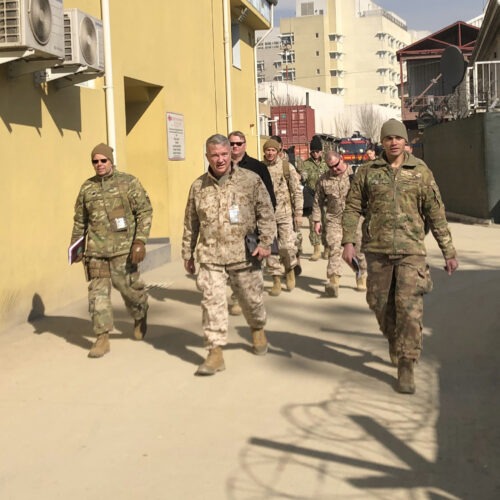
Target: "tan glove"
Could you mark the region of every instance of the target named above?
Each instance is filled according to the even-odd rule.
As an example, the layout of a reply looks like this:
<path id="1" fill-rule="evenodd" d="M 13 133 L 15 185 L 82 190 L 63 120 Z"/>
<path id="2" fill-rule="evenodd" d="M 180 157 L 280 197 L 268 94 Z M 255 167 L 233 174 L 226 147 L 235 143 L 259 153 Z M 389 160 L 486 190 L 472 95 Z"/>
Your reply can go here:
<path id="1" fill-rule="evenodd" d="M 132 246 L 130 255 L 130 259 L 133 264 L 137 264 L 143 261 L 145 257 L 146 253 L 145 244 L 140 240 L 134 240 Z"/>

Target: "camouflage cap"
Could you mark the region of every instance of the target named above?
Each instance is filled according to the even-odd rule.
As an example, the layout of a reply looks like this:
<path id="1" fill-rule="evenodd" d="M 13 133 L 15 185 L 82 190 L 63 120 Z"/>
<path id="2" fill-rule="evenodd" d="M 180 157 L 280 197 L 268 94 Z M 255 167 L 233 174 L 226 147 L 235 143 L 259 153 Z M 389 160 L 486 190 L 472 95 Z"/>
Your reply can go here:
<path id="1" fill-rule="evenodd" d="M 395 119 L 390 119 L 382 125 L 380 137 L 381 142 L 385 137 L 392 136 L 396 136 L 404 138 L 408 143 L 408 136 L 407 131 L 405 125 L 401 122 Z"/>
<path id="2" fill-rule="evenodd" d="M 91 160 L 94 158 L 95 154 L 100 154 L 104 156 L 109 159 L 112 163 L 114 163 L 113 150 L 114 149 L 104 143 L 100 143 L 94 147 L 91 153 Z"/>

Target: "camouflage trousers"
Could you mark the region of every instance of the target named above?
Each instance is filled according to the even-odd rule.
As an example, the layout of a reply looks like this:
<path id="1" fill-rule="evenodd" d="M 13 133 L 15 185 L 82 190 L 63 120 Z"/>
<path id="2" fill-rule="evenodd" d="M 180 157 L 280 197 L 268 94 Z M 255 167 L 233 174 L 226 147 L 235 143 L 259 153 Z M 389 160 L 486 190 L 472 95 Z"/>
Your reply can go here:
<path id="1" fill-rule="evenodd" d="M 276 276 L 281 276 L 282 272 L 281 268 L 280 259 L 283 264 L 286 272 L 294 268 L 297 264 L 297 236 L 294 230 L 292 216 L 277 221 L 278 242 L 279 250 L 279 255 L 271 255 L 266 260 L 266 264 L 271 275 Z"/>
<path id="2" fill-rule="evenodd" d="M 96 335 L 111 331 L 113 327 L 113 316 L 111 300 L 111 285 L 120 292 L 129 313 L 136 320 L 145 316 L 148 308 L 148 298 L 144 283 L 140 278 L 137 266 L 132 264 L 128 261 L 128 255 L 124 255 L 107 259 L 101 259 L 92 257 L 87 259 L 86 263 L 90 279 L 88 288 L 89 310 L 93 326 L 93 330 Z"/>
<path id="3" fill-rule="evenodd" d="M 335 275 L 340 276 L 342 275 L 341 267 L 342 257 L 342 248 L 341 244 L 343 235 L 342 230 L 342 221 L 341 217 L 332 218 L 332 215 L 326 222 L 324 231 L 326 238 L 327 247 L 329 250 L 329 257 L 327 267 L 327 278 L 329 279 Z M 367 273 L 367 265 L 365 255 L 360 251 L 361 245 L 361 239 L 362 235 L 361 230 L 362 221 L 360 220 L 357 231 L 355 244 L 357 257 L 362 275 Z"/>
<path id="4" fill-rule="evenodd" d="M 309 228 L 309 240 L 312 246 L 321 245 L 322 243 L 324 247 L 327 247 L 327 243 L 325 229 L 326 226 L 325 211 L 324 207 L 321 212 L 321 224 L 323 229 L 320 235 L 315 233 L 314 227 L 314 223 L 312 215 L 308 216 Z"/>
<path id="5" fill-rule="evenodd" d="M 367 253 L 366 257 L 368 265 L 367 290 L 367 301 L 369 306 L 375 313 L 380 328 L 385 337 L 395 346 L 398 357 L 404 357 L 415 360 L 419 358 L 422 348 L 423 308 L 423 295 L 433 290 L 429 267 L 425 264 L 425 256 L 409 255 L 391 255 Z"/>
<path id="6" fill-rule="evenodd" d="M 201 303 L 202 311 L 202 327 L 205 340 L 205 346 L 209 349 L 218 346 L 226 345 L 228 330 L 228 309 L 226 287 L 228 282 L 240 305 L 244 316 L 249 326 L 253 329 L 260 329 L 264 327 L 267 318 L 263 300 L 264 282 L 261 267 L 249 266 L 242 268 L 231 268 L 231 266 L 201 264 L 197 277 L 197 287 L 203 294 Z"/>

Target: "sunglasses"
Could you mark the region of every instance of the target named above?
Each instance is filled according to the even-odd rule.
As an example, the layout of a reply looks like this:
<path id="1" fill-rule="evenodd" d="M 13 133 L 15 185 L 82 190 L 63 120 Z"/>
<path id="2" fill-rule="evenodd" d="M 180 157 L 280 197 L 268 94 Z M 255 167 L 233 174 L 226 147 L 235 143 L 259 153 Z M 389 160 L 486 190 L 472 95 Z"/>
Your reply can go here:
<path id="1" fill-rule="evenodd" d="M 239 147 L 243 145 L 244 144 L 246 143 L 244 142 L 230 142 L 230 144 L 232 147 L 235 146 L 239 146 Z"/>
<path id="2" fill-rule="evenodd" d="M 341 160 L 339 160 L 336 164 L 332 165 L 328 165 L 330 169 L 331 168 L 336 168 L 341 162 Z"/>
<path id="3" fill-rule="evenodd" d="M 98 163 L 102 163 L 103 164 L 107 163 L 108 159 L 93 159 L 92 162 L 92 164 L 97 165 Z"/>

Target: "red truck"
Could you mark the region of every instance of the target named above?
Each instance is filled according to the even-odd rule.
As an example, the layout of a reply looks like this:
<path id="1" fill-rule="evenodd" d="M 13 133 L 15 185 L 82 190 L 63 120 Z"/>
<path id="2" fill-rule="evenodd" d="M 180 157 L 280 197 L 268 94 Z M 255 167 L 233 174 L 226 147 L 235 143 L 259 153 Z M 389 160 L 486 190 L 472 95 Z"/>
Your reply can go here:
<path id="1" fill-rule="evenodd" d="M 360 165 L 368 161 L 369 159 L 366 152 L 367 148 L 372 144 L 370 140 L 362 136 L 358 133 L 354 133 L 351 137 L 339 139 L 338 150 L 345 162 L 351 165 L 354 170 Z"/>

